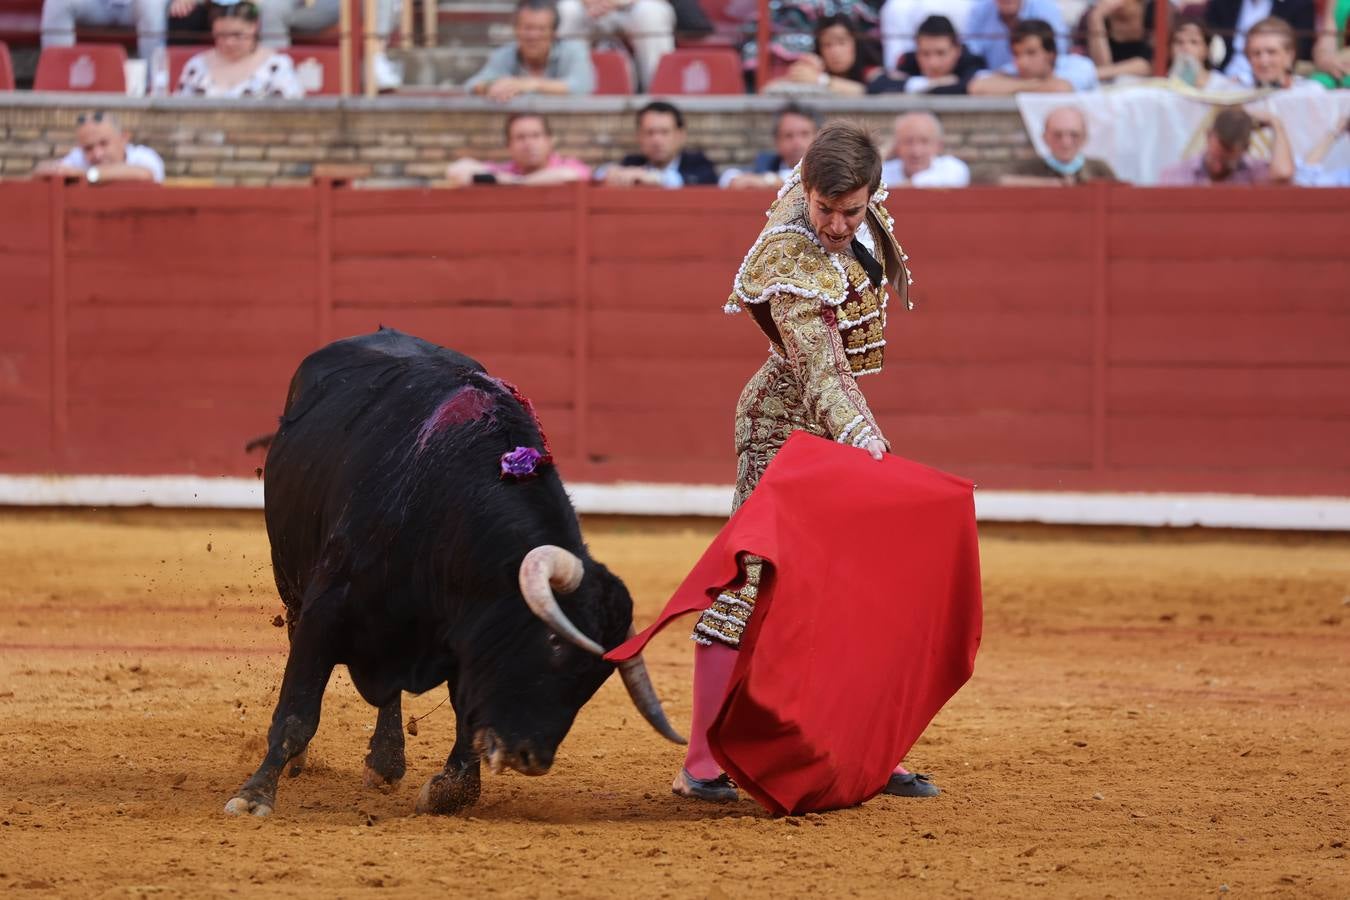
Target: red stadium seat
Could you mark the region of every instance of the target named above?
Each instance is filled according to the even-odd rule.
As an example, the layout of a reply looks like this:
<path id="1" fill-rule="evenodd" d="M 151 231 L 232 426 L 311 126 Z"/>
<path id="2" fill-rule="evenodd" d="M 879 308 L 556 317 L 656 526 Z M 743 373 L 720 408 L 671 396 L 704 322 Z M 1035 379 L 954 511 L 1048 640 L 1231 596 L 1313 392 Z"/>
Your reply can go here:
<path id="1" fill-rule="evenodd" d="M 341 75 L 340 52 L 338 48 L 313 45 L 293 45 L 285 51 L 294 62 L 297 73 L 307 95 L 339 95 L 341 90 Z M 358 91 L 360 82 L 353 79 L 353 91 Z"/>
<path id="2" fill-rule="evenodd" d="M 5 43 L 0 42 L 0 90 L 7 91 L 12 91 L 15 87 L 15 81 L 13 71 L 12 62 L 8 47 Z"/>
<path id="3" fill-rule="evenodd" d="M 745 92 L 740 56 L 731 49 L 709 48 L 705 49 L 677 49 L 663 56 L 658 65 L 649 88 L 651 94 L 695 95 L 740 94 Z"/>
<path id="4" fill-rule="evenodd" d="M 195 54 L 213 49 L 213 45 L 208 44 L 204 45 L 172 45 L 167 48 L 168 78 L 168 92 L 171 94 L 176 92 L 181 74 L 187 63 Z"/>
<path id="5" fill-rule="evenodd" d="M 104 45 L 78 44 L 71 47 L 48 47 L 41 51 L 34 81 L 34 90 L 88 92 L 126 93 L 125 73 L 126 51 L 121 45 Z"/>
<path id="6" fill-rule="evenodd" d="M 631 95 L 633 91 L 633 78 L 628 56 L 620 50 L 596 50 L 591 55 L 596 77 L 595 95 Z"/>

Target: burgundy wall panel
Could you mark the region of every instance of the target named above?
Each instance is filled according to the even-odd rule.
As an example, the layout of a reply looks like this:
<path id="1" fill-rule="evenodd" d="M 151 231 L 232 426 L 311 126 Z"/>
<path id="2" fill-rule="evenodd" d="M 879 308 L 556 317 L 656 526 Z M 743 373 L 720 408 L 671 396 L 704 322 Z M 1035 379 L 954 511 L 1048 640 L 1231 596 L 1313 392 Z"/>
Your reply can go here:
<path id="1" fill-rule="evenodd" d="M 0 183 L 0 231 L 0 472 L 248 475 L 259 461 L 242 444 L 275 427 L 289 378 L 304 355 L 329 340 L 390 325 L 466 352 L 531 395 L 568 479 L 727 483 L 733 478 L 732 421 L 736 396 L 764 358 L 766 342 L 749 317 L 721 313 L 736 269 L 763 221 L 764 192 L 616 191 L 579 186 L 455 191 L 352 191 L 321 183 L 309 189 L 166 190 Z M 1342 248 L 1350 207 L 1345 192 L 1156 190 L 1105 187 L 1071 191 L 894 192 L 889 203 L 913 269 L 915 312 L 891 307 L 886 371 L 862 384 L 897 452 L 973 477 L 985 488 L 1350 494 L 1350 261 Z"/>

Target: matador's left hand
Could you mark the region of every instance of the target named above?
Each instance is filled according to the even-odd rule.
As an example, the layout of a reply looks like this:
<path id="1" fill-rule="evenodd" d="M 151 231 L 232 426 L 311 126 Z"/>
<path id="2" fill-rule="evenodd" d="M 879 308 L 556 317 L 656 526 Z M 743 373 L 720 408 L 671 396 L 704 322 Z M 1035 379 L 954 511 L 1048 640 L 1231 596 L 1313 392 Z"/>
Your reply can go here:
<path id="1" fill-rule="evenodd" d="M 874 460 L 881 461 L 887 449 L 885 443 L 879 439 L 873 438 L 863 445 L 863 449 L 867 450 Z"/>

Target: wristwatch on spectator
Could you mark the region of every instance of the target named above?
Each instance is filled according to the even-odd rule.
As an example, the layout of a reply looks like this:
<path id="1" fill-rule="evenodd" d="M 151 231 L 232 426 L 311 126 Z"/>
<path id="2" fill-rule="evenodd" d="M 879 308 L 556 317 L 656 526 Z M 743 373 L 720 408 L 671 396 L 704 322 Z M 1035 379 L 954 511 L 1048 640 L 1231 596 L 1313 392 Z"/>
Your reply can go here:
<path id="1" fill-rule="evenodd" d="M 98 166 L 90 166 L 86 172 L 86 181 L 90 184 L 97 184 L 100 179 L 100 172 Z"/>

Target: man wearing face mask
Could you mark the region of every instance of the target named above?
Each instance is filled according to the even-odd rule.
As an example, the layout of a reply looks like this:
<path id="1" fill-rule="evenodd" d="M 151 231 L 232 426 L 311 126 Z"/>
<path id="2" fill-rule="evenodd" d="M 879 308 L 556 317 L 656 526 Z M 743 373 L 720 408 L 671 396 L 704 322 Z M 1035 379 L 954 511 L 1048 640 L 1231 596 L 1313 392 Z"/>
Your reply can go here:
<path id="1" fill-rule="evenodd" d="M 1080 184 L 1098 180 L 1117 180 L 1114 172 L 1108 163 L 1103 160 L 1086 157 L 1083 151 L 1088 135 L 1086 118 L 1081 110 L 1073 105 L 1053 109 L 1046 119 L 1043 136 L 1048 153 L 1035 159 L 1023 161 L 1013 168 L 1012 173 L 1000 179 L 1000 184 L 1008 186 L 1051 186 Z"/>
<path id="2" fill-rule="evenodd" d="M 866 130 L 847 122 L 833 122 L 822 129 L 768 211 L 769 220 L 737 272 L 726 312 L 748 311 L 770 342 L 769 357 L 743 390 L 736 409 L 735 441 L 738 458 L 735 506 L 745 502 L 788 437 L 797 429 L 863 450 L 879 462 L 890 448 L 857 383 L 857 378 L 882 370 L 888 284 L 894 287 L 900 304 L 907 307 L 909 278 L 905 255 L 892 234 L 893 221 L 883 205 L 882 161 Z M 708 730 L 723 703 L 744 631 L 754 611 L 765 563 L 759 556 L 740 555 L 741 577 L 722 591 L 695 626 L 694 706 L 688 755 L 671 788 L 676 795 L 705 801 L 732 802 L 739 794 L 711 753 Z M 897 767 L 884 791 L 897 796 L 926 797 L 939 792 L 926 778 Z"/>

